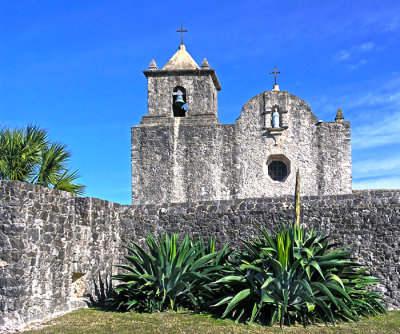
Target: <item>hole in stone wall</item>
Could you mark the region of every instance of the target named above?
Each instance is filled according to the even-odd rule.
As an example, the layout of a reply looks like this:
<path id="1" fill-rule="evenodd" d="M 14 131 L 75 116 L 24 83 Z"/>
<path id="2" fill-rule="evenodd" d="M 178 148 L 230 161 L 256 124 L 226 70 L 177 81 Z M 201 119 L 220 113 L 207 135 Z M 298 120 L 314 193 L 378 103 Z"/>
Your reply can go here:
<path id="1" fill-rule="evenodd" d="M 85 293 L 87 289 L 87 285 L 85 281 L 83 279 L 84 273 L 75 272 L 72 274 L 71 293 L 71 297 L 76 298 L 81 298 L 85 296 Z"/>
<path id="2" fill-rule="evenodd" d="M 84 276 L 84 274 L 83 273 L 75 272 L 72 274 L 72 282 L 74 282 Z"/>

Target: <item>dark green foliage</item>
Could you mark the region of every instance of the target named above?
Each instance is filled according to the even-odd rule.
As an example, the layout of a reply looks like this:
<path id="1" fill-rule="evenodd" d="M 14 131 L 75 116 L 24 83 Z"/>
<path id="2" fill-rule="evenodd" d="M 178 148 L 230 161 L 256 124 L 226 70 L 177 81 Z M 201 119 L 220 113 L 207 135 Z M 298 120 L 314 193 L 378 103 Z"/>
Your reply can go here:
<path id="1" fill-rule="evenodd" d="M 116 287 L 117 294 L 114 300 L 114 304 L 118 309 L 144 311 L 150 312 L 159 311 L 170 308 L 185 307 L 196 310 L 204 308 L 207 301 L 213 298 L 213 292 L 209 285 L 219 277 L 221 268 L 228 258 L 227 245 L 219 252 L 215 251 L 215 241 L 211 240 L 208 244 L 204 244 L 200 237 L 196 242 L 187 235 L 180 244 L 178 234 L 160 236 L 157 240 L 150 234 L 145 238 L 149 251 L 147 253 L 139 244 L 132 242 L 134 247 L 128 247 L 129 254 L 126 258 L 130 265 L 118 265 L 118 267 L 125 269 L 127 273 L 114 276 L 113 279 L 123 282 Z"/>
<path id="2" fill-rule="evenodd" d="M 35 126 L 28 126 L 23 129 L 2 129 L 0 132 L 0 179 L 25 181 L 44 186 L 80 194 L 84 192 L 84 186 L 73 183 L 78 178 L 77 171 L 70 172 L 67 166 L 70 155 L 65 146 L 59 143 L 52 143 L 48 140 L 46 131 Z"/>
<path id="3" fill-rule="evenodd" d="M 272 236 L 264 228 L 258 237 L 249 241 L 242 241 L 244 248 L 234 253 L 228 253 L 227 244 L 221 252 L 214 252 L 214 240 L 205 246 L 201 239 L 194 241 L 187 235 L 179 245 L 176 234 L 155 239 L 150 235 L 146 236 L 147 252 L 135 242 L 133 248 L 128 248 L 130 255 L 126 257 L 131 265 L 118 265 L 128 272 L 112 278 L 123 282 L 116 287 L 117 294 L 114 300 L 114 305 L 121 310 L 154 311 L 180 307 L 196 310 L 205 310 L 223 317 L 231 317 L 239 321 L 259 322 L 263 324 L 272 325 L 278 322 L 281 326 L 301 323 L 305 326 L 311 323 L 321 322 L 334 324 L 339 320 L 357 320 L 361 317 L 386 312 L 380 301 L 383 298 L 366 288 L 379 282 L 350 258 L 350 251 L 329 242 L 329 237 L 322 235 L 316 235 L 312 229 L 308 235 L 304 229 L 293 225 Z"/>
<path id="4" fill-rule="evenodd" d="M 308 235 L 300 225 L 300 175 L 299 170 L 297 174 L 295 202 L 296 213 L 293 225 L 289 228 L 283 226 L 282 231 L 271 236 L 266 228 L 260 231 L 261 235 L 249 241 L 242 240 L 244 248 L 234 253 L 227 252 L 227 244 L 221 252 L 214 252 L 214 241 L 205 247 L 201 239 L 194 243 L 187 235 L 179 247 L 177 243 L 178 235 L 159 237 L 158 244 L 150 234 L 146 239 L 150 254 L 146 253 L 138 244 L 134 243 L 135 248 L 128 248 L 131 254 L 125 258 L 134 266 L 119 265 L 130 273 L 113 277 L 125 283 L 117 286 L 118 295 L 115 301 L 118 308 L 146 311 L 162 310 L 169 307 L 173 309 L 179 306 L 190 308 L 195 310 L 202 309 L 224 317 L 228 316 L 240 321 L 258 322 L 272 326 L 278 322 L 280 326 L 302 323 L 304 327 L 312 323 L 321 322 L 334 324 L 339 320 L 357 320 L 361 317 L 387 312 L 381 303 L 382 297 L 367 289 L 371 285 L 379 283 L 378 279 L 367 274 L 365 269 L 360 269 L 360 265 L 351 259 L 349 250 L 330 243 L 328 236 L 314 234 L 313 228 Z"/>
<path id="5" fill-rule="evenodd" d="M 250 241 L 243 241 L 244 247 L 233 261 L 227 276 L 217 281 L 214 287 L 218 291 L 221 297 L 214 305 L 215 310 L 224 316 L 230 316 L 238 320 L 274 325 L 277 321 L 281 325 L 292 325 L 299 322 L 305 325 L 316 322 L 333 323 L 340 319 L 347 320 L 358 320 L 360 316 L 374 315 L 386 311 L 379 301 L 383 298 L 365 288 L 369 285 L 379 283 L 377 279 L 366 274 L 365 269 L 359 269 L 359 265 L 350 259 L 350 252 L 344 248 L 333 249 L 334 244 L 330 244 L 327 236 L 315 235 L 313 230 L 308 234 L 301 227 L 293 226 L 282 230 L 273 237 L 265 229 L 261 231 L 261 235 Z"/>

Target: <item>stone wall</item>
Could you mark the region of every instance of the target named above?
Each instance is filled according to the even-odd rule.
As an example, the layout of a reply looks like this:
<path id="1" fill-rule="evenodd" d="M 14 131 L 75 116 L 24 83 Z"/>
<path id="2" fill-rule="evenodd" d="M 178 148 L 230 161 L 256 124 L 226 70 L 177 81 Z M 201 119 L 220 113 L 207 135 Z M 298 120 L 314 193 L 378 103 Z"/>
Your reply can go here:
<path id="1" fill-rule="evenodd" d="M 226 199 L 231 198 L 235 183 L 233 179 L 235 175 L 232 170 L 234 155 L 234 125 L 186 123 L 189 118 L 181 117 L 176 117 L 173 125 L 159 125 L 132 127 L 132 177 L 133 183 L 132 194 L 133 204 L 138 204 L 168 202 L 189 202 L 205 200 L 209 200 L 211 192 L 214 199 Z"/>
<path id="2" fill-rule="evenodd" d="M 299 168 L 301 174 L 302 190 L 304 194 L 311 195 L 351 194 L 351 165 L 350 122 L 319 122 L 307 103 L 295 96 L 284 91 L 266 91 L 253 98 L 245 104 L 235 126 L 236 158 L 236 166 L 231 173 L 238 173 L 237 181 L 237 197 L 242 198 L 283 196 L 292 194 L 296 180 L 296 172 Z M 268 174 L 268 165 L 271 160 L 283 160 L 288 167 L 289 171 L 287 178 L 282 181 L 274 181 Z M 280 135 L 272 135 L 271 123 L 274 106 L 278 106 L 281 113 L 281 124 L 283 128 Z"/>
<path id="3" fill-rule="evenodd" d="M 350 122 L 323 122 L 316 125 L 316 141 L 313 148 L 317 154 L 318 159 L 317 168 L 317 172 L 314 179 L 317 179 L 318 194 L 329 194 L 352 193 L 351 154 L 351 143 Z"/>
<path id="4" fill-rule="evenodd" d="M 15 181 L 0 181 L 0 307 L 2 314 L 0 321 L 0 330 L 15 328 L 23 324 L 104 300 L 110 289 L 110 275 L 114 274 L 116 269 L 113 265 L 121 262 L 125 253 L 124 246 L 132 239 L 142 242 L 147 230 L 154 233 L 175 232 L 185 232 L 206 237 L 215 236 L 220 245 L 228 240 L 234 247 L 239 244 L 239 238 L 253 237 L 259 227 L 265 224 L 269 230 L 279 227 L 282 221 L 291 221 L 293 216 L 293 197 L 226 200 L 177 204 L 157 204 L 125 206 L 94 198 L 81 198 L 67 193 Z M 345 245 L 350 245 L 354 250 L 354 256 L 361 262 L 371 267 L 371 272 L 384 280 L 378 289 L 386 297 L 388 308 L 400 308 L 400 247 L 400 190 L 376 190 L 372 191 L 356 191 L 351 194 L 331 196 L 302 196 L 302 222 L 307 226 L 314 225 L 318 230 L 330 234 Z"/>
<path id="5" fill-rule="evenodd" d="M 120 205 L 91 198 L 80 198 L 68 193 L 16 181 L 11 182 L 0 181 L 0 308 L 2 315 L 0 319 L 0 330 L 7 328 L 17 328 L 19 325 L 85 306 L 89 303 L 104 299 L 115 259 L 120 253 L 120 225 L 117 218 L 121 210 Z"/>
<path id="6" fill-rule="evenodd" d="M 149 108 L 149 114 L 144 116 L 140 125 L 132 127 L 132 194 L 133 204 L 141 204 L 165 202 L 169 203 L 261 197 L 272 197 L 290 195 L 294 189 L 297 169 L 301 172 L 303 193 L 309 195 L 349 194 L 352 192 L 351 163 L 350 122 L 319 122 L 306 102 L 285 91 L 266 91 L 249 100 L 244 106 L 236 124 L 219 124 L 216 117 L 209 117 L 210 108 L 195 103 L 196 115 L 188 109 L 187 117 L 172 117 L 170 113 L 158 106 Z M 173 85 L 167 81 L 183 80 L 180 76 L 170 76 L 161 72 L 162 77 L 149 78 L 149 93 L 153 101 L 168 99 L 159 91 L 170 93 Z M 288 167 L 288 175 L 282 180 L 274 180 L 269 176 L 268 165 L 273 161 L 282 161 Z M 273 110 L 275 106 L 280 112 L 280 129 L 271 128 Z M 196 82 L 202 78 L 187 76 L 185 80 Z M 202 91 L 204 95 L 201 99 L 205 101 L 211 96 L 208 91 Z M 146 71 L 153 75 L 159 72 Z M 192 90 L 187 90 L 189 99 Z M 156 109 L 160 114 L 154 115 Z"/>
<path id="7" fill-rule="evenodd" d="M 183 87 L 186 91 L 187 105 L 187 113 L 192 116 L 207 113 L 216 117 L 218 108 L 217 103 L 217 91 L 220 90 L 219 83 L 214 70 L 196 70 L 176 71 L 165 70 L 161 71 L 143 71 L 148 80 L 148 116 L 172 116 L 173 112 L 172 104 L 173 100 L 173 91 L 178 86 Z"/>

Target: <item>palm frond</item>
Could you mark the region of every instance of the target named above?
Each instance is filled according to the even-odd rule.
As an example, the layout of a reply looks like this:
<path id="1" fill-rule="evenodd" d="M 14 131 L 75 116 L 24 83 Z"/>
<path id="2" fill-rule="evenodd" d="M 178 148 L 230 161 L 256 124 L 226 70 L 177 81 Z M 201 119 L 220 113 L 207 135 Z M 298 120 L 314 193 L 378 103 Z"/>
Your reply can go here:
<path id="1" fill-rule="evenodd" d="M 85 187 L 73 182 L 79 177 L 77 171 L 70 172 L 67 165 L 70 155 L 65 146 L 58 142 L 52 143 L 48 139 L 46 131 L 34 125 L 29 125 L 25 128 L 12 130 L 5 128 L 0 131 L 0 179 L 25 181 L 78 194 L 82 194 Z"/>

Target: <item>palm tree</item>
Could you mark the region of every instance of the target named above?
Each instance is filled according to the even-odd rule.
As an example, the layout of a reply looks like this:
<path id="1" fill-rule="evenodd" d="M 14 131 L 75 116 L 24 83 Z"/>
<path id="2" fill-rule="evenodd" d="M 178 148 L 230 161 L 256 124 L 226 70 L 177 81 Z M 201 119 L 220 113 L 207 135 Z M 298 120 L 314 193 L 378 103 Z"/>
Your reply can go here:
<path id="1" fill-rule="evenodd" d="M 25 181 L 44 186 L 71 192 L 78 194 L 82 194 L 84 190 L 84 186 L 74 183 L 78 176 L 77 171 L 70 172 L 67 166 L 70 155 L 65 146 L 57 142 L 51 143 L 48 138 L 46 131 L 36 126 L 30 125 L 23 129 L 16 129 L 12 130 L 4 128 L 0 132 L 0 179 Z"/>

